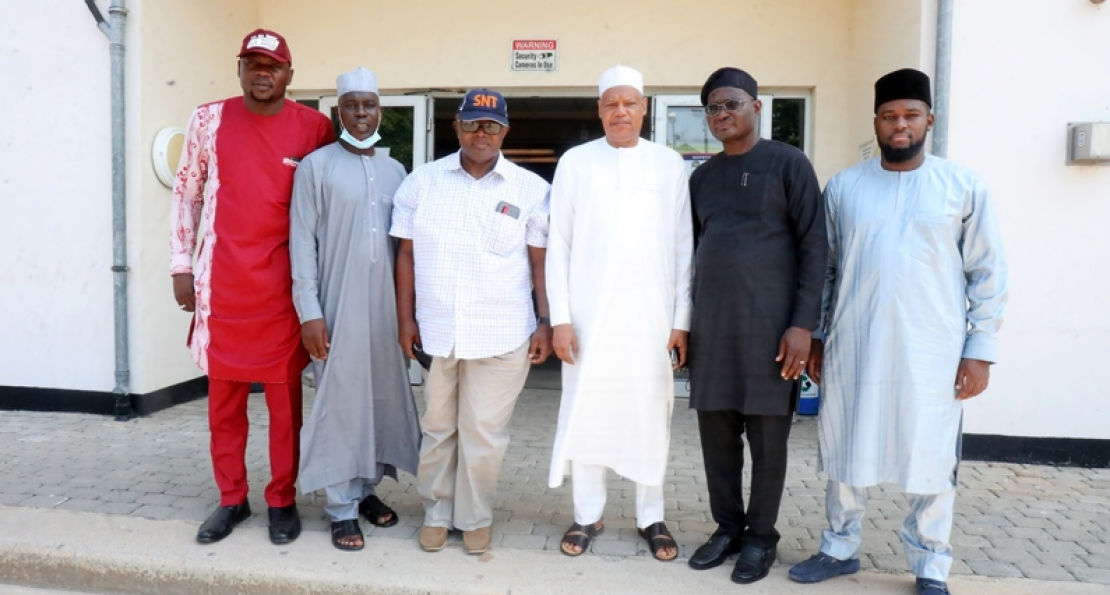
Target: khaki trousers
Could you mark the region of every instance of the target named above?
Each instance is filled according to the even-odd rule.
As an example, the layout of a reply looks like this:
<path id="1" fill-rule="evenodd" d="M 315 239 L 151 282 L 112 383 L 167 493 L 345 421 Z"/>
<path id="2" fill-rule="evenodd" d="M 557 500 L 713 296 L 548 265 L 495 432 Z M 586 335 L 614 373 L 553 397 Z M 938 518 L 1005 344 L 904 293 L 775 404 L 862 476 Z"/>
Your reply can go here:
<path id="1" fill-rule="evenodd" d="M 453 352 L 447 357 L 435 357 L 425 376 L 424 395 L 427 407 L 421 421 L 423 436 L 417 479 L 419 493 L 425 505 L 425 525 L 470 531 L 492 525 L 492 503 L 497 491 L 498 476 L 510 439 L 508 427 L 515 404 L 529 371 L 528 341 L 516 349 L 503 355 L 479 359 L 456 359 Z"/>

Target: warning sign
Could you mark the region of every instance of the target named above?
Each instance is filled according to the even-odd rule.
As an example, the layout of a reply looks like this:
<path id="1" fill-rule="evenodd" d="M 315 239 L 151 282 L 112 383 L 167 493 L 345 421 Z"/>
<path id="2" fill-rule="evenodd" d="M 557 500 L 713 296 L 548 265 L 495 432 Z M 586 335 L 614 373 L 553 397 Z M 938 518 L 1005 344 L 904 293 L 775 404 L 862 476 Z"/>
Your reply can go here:
<path id="1" fill-rule="evenodd" d="M 510 64 L 511 70 L 519 71 L 553 72 L 557 70 L 557 40 L 543 40 L 531 39 L 529 40 L 513 40 Z"/>

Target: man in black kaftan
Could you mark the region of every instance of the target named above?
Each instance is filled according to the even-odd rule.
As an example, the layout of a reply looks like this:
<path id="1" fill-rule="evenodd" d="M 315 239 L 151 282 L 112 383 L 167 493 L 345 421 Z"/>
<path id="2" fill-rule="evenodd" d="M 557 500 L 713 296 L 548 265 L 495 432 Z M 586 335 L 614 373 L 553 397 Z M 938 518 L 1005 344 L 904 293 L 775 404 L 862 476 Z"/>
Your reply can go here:
<path id="1" fill-rule="evenodd" d="M 775 558 L 779 534 L 775 527 L 785 479 L 789 430 L 798 392 L 798 382 L 810 350 L 812 331 L 817 328 L 828 251 L 822 195 L 812 166 L 803 152 L 785 143 L 758 138 L 757 119 L 762 107 L 755 79 L 740 69 L 724 68 L 711 75 L 700 93 L 710 129 L 725 149 L 694 171 L 690 182 L 696 246 L 693 292 L 694 308 L 689 347 L 691 407 L 697 410 L 712 513 L 720 528 L 689 560 L 692 567 L 705 570 L 721 564 L 732 553 L 741 552 L 731 579 L 746 584 L 764 578 Z M 751 498 L 746 509 L 742 497 L 743 433 L 747 432 L 753 458 Z"/>

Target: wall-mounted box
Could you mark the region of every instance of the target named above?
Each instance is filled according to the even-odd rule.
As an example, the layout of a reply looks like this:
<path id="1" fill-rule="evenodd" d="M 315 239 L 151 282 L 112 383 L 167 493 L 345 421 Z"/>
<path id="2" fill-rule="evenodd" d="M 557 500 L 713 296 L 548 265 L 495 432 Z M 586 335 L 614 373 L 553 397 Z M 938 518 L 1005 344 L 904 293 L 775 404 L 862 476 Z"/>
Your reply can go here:
<path id="1" fill-rule="evenodd" d="M 1110 165 L 1110 122 L 1089 122 L 1087 123 L 1072 123 L 1068 125 L 1069 150 L 1067 164 L 1072 165 L 1097 164 Z"/>

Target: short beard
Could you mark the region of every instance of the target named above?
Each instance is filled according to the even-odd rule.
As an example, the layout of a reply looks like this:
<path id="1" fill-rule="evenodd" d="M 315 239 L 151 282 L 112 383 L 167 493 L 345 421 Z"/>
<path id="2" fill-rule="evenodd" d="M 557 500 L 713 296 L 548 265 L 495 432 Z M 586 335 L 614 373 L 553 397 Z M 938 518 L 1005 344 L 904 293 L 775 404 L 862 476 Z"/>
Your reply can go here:
<path id="1" fill-rule="evenodd" d="M 925 140 L 924 138 L 920 141 L 903 148 L 899 148 L 879 142 L 878 143 L 883 160 L 892 163 L 904 163 L 913 159 L 921 153 L 924 146 Z"/>

